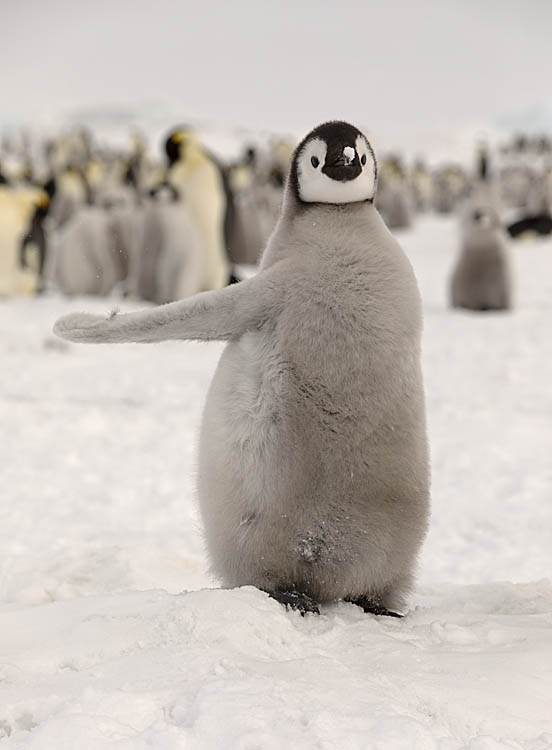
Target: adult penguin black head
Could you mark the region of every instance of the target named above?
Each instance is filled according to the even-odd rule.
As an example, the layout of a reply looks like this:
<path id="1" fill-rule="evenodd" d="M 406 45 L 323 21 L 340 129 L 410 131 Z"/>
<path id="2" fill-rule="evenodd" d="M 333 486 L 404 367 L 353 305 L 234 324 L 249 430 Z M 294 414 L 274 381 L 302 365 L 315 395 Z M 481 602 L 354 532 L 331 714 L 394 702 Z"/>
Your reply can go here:
<path id="1" fill-rule="evenodd" d="M 489 165 L 489 150 L 487 145 L 483 140 L 478 145 L 476 154 L 477 164 L 477 176 L 480 181 L 487 182 L 490 176 Z"/>
<path id="2" fill-rule="evenodd" d="M 255 167 L 257 160 L 257 149 L 252 145 L 250 145 L 245 148 L 243 156 L 243 163 L 251 167 Z"/>
<path id="3" fill-rule="evenodd" d="M 51 177 L 43 184 L 43 189 L 48 196 L 50 200 L 52 200 L 56 192 L 57 187 L 55 177 Z"/>
<path id="4" fill-rule="evenodd" d="M 20 243 L 19 254 L 19 263 L 22 268 L 28 267 L 27 251 L 30 245 L 35 245 L 38 251 L 38 270 L 39 276 L 42 280 L 47 250 L 46 235 L 44 229 L 44 221 L 50 209 L 51 201 L 51 197 L 55 192 L 55 181 L 49 180 L 44 187 L 44 193 L 37 201 L 34 213 L 32 214 L 28 228 Z M 39 284 L 39 291 L 41 287 Z M 48 186 L 49 190 L 45 187 Z"/>
<path id="5" fill-rule="evenodd" d="M 366 201 L 372 202 L 375 196 L 377 180 L 377 164 L 373 150 L 365 135 L 355 127 L 343 121 L 331 121 L 318 126 L 307 135 L 296 148 L 292 158 L 290 174 L 290 188 L 299 204 L 321 203 L 334 204 L 342 204 Z"/>
<path id="6" fill-rule="evenodd" d="M 185 138 L 186 134 L 190 130 L 185 126 L 181 126 L 176 128 L 170 133 L 165 142 L 165 150 L 167 157 L 169 167 L 182 158 L 185 145 Z"/>

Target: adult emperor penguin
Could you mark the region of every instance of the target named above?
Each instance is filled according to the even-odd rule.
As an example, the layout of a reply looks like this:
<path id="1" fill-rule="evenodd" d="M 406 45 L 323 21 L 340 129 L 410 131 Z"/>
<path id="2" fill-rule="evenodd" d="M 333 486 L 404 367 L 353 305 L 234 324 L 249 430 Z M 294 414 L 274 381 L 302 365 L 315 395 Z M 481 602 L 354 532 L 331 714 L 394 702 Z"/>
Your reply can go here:
<path id="1" fill-rule="evenodd" d="M 167 140 L 165 146 L 169 166 L 168 181 L 182 197 L 194 223 L 205 253 L 205 270 L 202 289 L 207 291 L 217 289 L 226 285 L 230 277 L 230 266 L 227 255 L 225 236 L 225 227 L 228 203 L 221 170 L 215 161 L 203 147 L 195 134 L 190 130 L 183 127 L 173 132 Z"/>
<path id="2" fill-rule="evenodd" d="M 23 243 L 28 231 L 32 217 L 39 206 L 47 206 L 48 196 L 41 190 L 35 187 L 2 185 L 0 189 L 0 298 L 14 296 L 34 294 L 40 285 L 39 268 L 41 248 L 35 247 L 31 253 L 26 249 L 23 256 Z"/>
<path id="3" fill-rule="evenodd" d="M 253 585 L 300 612 L 318 612 L 318 604 L 342 598 L 378 615 L 396 615 L 404 610 L 412 585 L 417 555 L 426 532 L 429 509 L 429 477 L 424 398 L 420 361 L 421 303 L 411 265 L 373 206 L 376 188 L 377 162 L 368 140 L 358 129 L 344 122 L 328 122 L 312 130 L 296 148 L 288 176 L 281 216 L 263 255 L 258 274 L 237 284 L 154 309 L 105 318 L 80 312 L 62 318 L 54 325 L 56 334 L 76 342 L 154 342 L 168 339 L 227 340 L 208 394 L 200 436 L 198 483 L 200 505 L 212 569 L 226 587 Z"/>

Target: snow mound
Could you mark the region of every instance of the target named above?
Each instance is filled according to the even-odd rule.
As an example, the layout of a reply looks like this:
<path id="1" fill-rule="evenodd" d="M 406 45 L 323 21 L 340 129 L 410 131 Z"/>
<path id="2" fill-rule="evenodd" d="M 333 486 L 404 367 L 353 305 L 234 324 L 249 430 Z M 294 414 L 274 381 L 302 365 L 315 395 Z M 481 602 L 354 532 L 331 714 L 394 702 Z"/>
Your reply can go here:
<path id="1" fill-rule="evenodd" d="M 500 748 L 543 750 L 552 746 L 552 722 L 549 717 L 552 688 L 552 664 L 542 656 L 552 652 L 552 583 L 545 581 L 529 584 L 497 584 L 433 588 L 422 593 L 415 609 L 403 620 L 371 617 L 349 603 L 323 607 L 321 616 L 301 618 L 253 588 L 196 591 L 174 596 L 157 590 L 85 598 L 28 608 L 12 605 L 1 612 L 0 734 L 7 748 L 190 748 L 206 750 L 224 748 L 382 748 L 494 750 Z"/>

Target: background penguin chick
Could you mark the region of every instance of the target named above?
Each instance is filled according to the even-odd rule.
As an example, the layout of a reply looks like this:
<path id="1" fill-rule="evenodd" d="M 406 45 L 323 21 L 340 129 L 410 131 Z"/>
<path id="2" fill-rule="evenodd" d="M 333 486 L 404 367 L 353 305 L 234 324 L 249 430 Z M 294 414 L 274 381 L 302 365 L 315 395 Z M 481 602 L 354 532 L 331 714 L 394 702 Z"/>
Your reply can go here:
<path id="1" fill-rule="evenodd" d="M 428 168 L 423 160 L 418 159 L 415 163 L 410 175 L 409 181 L 414 209 L 416 212 L 421 213 L 428 211 L 430 209 L 432 201 L 432 190 L 431 177 Z"/>
<path id="2" fill-rule="evenodd" d="M 152 200 L 145 202 L 135 220 L 140 222 L 139 236 L 135 238 L 135 245 L 131 260 L 128 283 L 128 290 L 131 295 L 142 299 L 154 301 L 161 304 L 184 298 L 203 290 L 206 256 L 199 236 L 185 204 L 178 199 L 167 201 Z"/>
<path id="3" fill-rule="evenodd" d="M 96 206 L 81 206 L 64 226 L 58 230 L 50 230 L 48 240 L 48 254 L 45 274 L 47 281 L 66 294 L 73 295 L 93 294 L 103 296 L 109 294 L 118 282 L 122 281 L 128 273 L 128 256 L 123 250 L 113 229 L 113 218 L 108 211 Z"/>
<path id="4" fill-rule="evenodd" d="M 471 203 L 465 209 L 461 227 L 461 242 L 460 255 L 452 275 L 450 285 L 450 297 L 452 306 L 478 311 L 510 309 L 512 302 L 512 286 L 510 264 L 506 236 L 497 212 L 491 206 Z"/>
<path id="5" fill-rule="evenodd" d="M 229 248 L 231 261 L 237 264 L 256 265 L 279 216 L 282 194 L 282 189 L 271 184 L 271 175 L 267 153 L 260 153 L 250 145 L 245 152 L 240 162 L 232 165 L 229 171 L 230 185 L 233 194 L 236 216 L 237 234 Z"/>
<path id="6" fill-rule="evenodd" d="M 405 229 L 410 227 L 412 223 L 412 208 L 409 188 L 406 179 L 406 174 L 398 157 L 393 157 L 384 161 L 378 173 L 378 191 L 376 196 L 375 203 L 389 229 Z"/>
<path id="7" fill-rule="evenodd" d="M 447 214 L 452 212 L 467 195 L 469 187 L 469 183 L 465 171 L 457 165 L 453 164 L 441 166 L 433 173 L 433 183 L 432 190 L 434 210 L 438 213 Z"/>

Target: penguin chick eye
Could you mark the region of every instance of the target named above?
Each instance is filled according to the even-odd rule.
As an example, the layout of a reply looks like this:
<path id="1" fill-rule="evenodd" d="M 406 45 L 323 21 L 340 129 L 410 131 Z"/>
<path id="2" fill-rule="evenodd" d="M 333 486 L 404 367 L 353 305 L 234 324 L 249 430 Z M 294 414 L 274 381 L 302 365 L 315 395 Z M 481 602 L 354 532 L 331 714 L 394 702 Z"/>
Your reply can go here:
<path id="1" fill-rule="evenodd" d="M 366 154 L 363 154 L 361 158 L 361 163 L 363 167 L 366 163 L 367 159 Z"/>
<path id="2" fill-rule="evenodd" d="M 311 163 L 314 168 L 317 168 L 319 165 L 319 160 L 316 156 L 312 156 L 311 159 Z"/>

